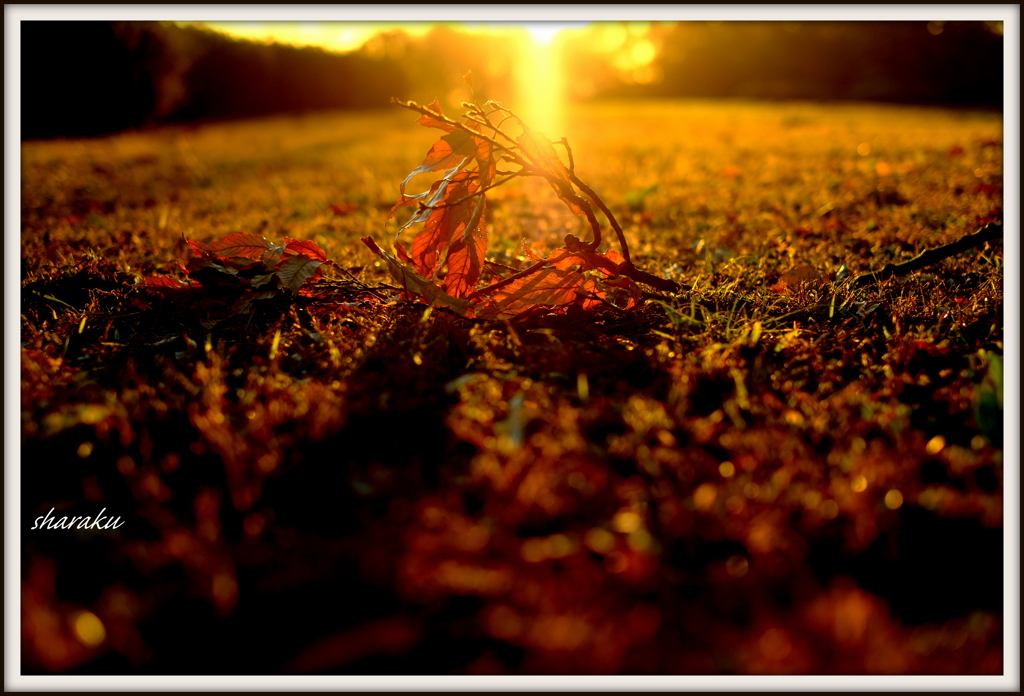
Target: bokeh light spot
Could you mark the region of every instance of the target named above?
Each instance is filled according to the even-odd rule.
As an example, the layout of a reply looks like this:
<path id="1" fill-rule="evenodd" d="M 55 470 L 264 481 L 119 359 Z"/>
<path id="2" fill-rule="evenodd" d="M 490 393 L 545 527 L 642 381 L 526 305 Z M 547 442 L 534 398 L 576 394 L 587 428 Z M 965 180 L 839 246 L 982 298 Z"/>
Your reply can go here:
<path id="1" fill-rule="evenodd" d="M 904 498 L 902 493 L 898 489 L 893 489 L 888 491 L 885 497 L 885 504 L 888 509 L 895 510 L 902 506 Z"/>
<path id="2" fill-rule="evenodd" d="M 106 639 L 106 632 L 102 622 L 94 613 L 87 611 L 83 611 L 76 614 L 73 620 L 73 626 L 76 637 L 84 644 L 89 647 L 97 647 Z"/>
<path id="3" fill-rule="evenodd" d="M 802 498 L 802 501 L 806 509 L 812 510 L 817 508 L 821 505 L 822 496 L 818 491 L 810 490 L 805 493 Z"/>
<path id="4" fill-rule="evenodd" d="M 639 66 L 646 65 L 653 61 L 657 54 L 657 50 L 654 44 L 650 41 L 646 39 L 642 39 L 634 44 L 631 50 L 631 56 L 634 63 Z"/>
<path id="5" fill-rule="evenodd" d="M 941 435 L 937 435 L 926 443 L 926 451 L 931 455 L 937 454 L 945 447 L 946 443 L 945 438 Z"/>
<path id="6" fill-rule="evenodd" d="M 81 458 L 88 458 L 92 454 L 94 447 L 93 443 L 89 441 L 84 441 L 86 442 L 81 443 L 77 450 L 77 455 Z"/>
<path id="7" fill-rule="evenodd" d="M 612 527 L 618 532 L 628 534 L 638 529 L 642 523 L 640 516 L 634 511 L 623 510 L 616 513 L 612 519 Z"/>
<path id="8" fill-rule="evenodd" d="M 869 144 L 865 142 L 866 143 L 860 143 L 857 147 L 857 153 L 862 156 L 866 156 L 870 153 L 871 149 Z"/>
<path id="9" fill-rule="evenodd" d="M 725 461 L 720 464 L 718 468 L 719 472 L 724 478 L 728 478 L 732 477 L 735 473 L 735 467 L 733 463 L 728 461 Z"/>
<path id="10" fill-rule="evenodd" d="M 702 510 L 709 510 L 714 503 L 717 496 L 717 489 L 715 485 L 709 482 L 702 484 L 694 491 L 693 498 L 695 505 Z"/>
<path id="11" fill-rule="evenodd" d="M 867 487 L 867 482 L 866 478 L 862 475 L 857 475 L 852 479 L 850 483 L 850 487 L 854 492 L 859 493 L 865 491 Z"/>

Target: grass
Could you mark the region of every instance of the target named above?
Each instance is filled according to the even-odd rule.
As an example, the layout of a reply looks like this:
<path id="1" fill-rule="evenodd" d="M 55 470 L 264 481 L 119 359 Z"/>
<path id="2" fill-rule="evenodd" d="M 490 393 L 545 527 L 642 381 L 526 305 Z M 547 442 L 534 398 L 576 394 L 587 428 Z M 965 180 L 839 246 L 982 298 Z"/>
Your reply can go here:
<path id="1" fill-rule="evenodd" d="M 962 237 L 1002 210 L 1002 133 L 997 114 L 861 105 L 668 102 L 577 106 L 566 115 L 578 173 L 620 217 L 637 266 L 680 282 L 680 295 L 653 297 L 633 311 L 568 312 L 511 324 L 478 322 L 395 298 L 386 269 L 358 240 L 369 234 L 386 247 L 398 225 L 387 217 L 400 183 L 435 139 L 401 109 L 171 128 L 95 139 L 25 143 L 22 148 L 21 497 L 24 516 L 111 513 L 127 521 L 117 532 L 22 531 L 22 657 L 28 673 L 212 674 L 323 673 L 1001 674 L 1003 667 L 1002 245 L 992 242 L 913 275 L 858 289 L 833 275 L 867 273 Z M 213 320 L 133 286 L 142 275 L 181 278 L 187 238 L 208 242 L 238 230 L 315 241 L 340 268 L 300 298 L 266 300 L 250 315 Z M 541 181 L 501 188 L 489 210 L 495 262 L 520 265 L 523 244 L 551 249 L 580 228 Z"/>

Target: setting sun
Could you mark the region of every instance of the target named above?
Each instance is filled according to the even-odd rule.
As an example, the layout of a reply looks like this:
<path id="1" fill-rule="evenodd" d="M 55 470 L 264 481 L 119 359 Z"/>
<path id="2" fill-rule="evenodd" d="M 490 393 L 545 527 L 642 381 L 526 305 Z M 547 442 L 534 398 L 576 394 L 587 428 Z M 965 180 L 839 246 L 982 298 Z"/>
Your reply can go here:
<path id="1" fill-rule="evenodd" d="M 529 23 L 523 25 L 529 33 L 534 43 L 539 46 L 545 46 L 550 45 L 561 32 L 567 29 L 579 28 L 587 25 L 583 23 L 536 22 L 535 22 Z"/>

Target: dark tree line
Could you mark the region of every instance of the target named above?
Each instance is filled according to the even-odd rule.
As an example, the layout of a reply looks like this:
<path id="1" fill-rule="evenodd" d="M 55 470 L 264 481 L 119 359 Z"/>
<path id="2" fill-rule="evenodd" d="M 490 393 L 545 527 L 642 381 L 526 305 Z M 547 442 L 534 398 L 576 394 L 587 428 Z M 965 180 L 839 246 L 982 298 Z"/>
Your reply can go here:
<path id="1" fill-rule="evenodd" d="M 22 24 L 22 138 L 87 136 L 156 124 L 198 120 L 235 118 L 324 109 L 352 109 L 385 106 L 392 95 L 405 90 L 405 76 L 396 61 L 359 54 L 337 54 L 317 49 L 231 40 L 207 30 L 154 23 L 58 22 L 26 22 Z"/>
<path id="2" fill-rule="evenodd" d="M 655 63 L 660 79 L 644 84 L 630 84 L 609 74 L 602 86 L 604 96 L 687 97 L 877 101 L 926 104 L 1001 106 L 1003 98 L 1003 36 L 984 22 L 736 22 L 688 22 L 654 25 L 651 34 L 661 48 Z M 582 44 L 570 54 L 570 70 L 591 71 L 594 59 Z"/>

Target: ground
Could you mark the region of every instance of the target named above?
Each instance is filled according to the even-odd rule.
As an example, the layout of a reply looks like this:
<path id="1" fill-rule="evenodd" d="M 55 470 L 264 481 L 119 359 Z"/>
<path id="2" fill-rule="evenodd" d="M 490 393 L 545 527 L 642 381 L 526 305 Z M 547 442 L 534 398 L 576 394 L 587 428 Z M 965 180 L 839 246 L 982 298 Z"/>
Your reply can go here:
<path id="1" fill-rule="evenodd" d="M 174 127 L 93 139 L 28 142 L 22 146 L 21 436 L 22 658 L 25 673 L 118 674 L 582 674 L 1001 674 L 1003 666 L 1002 242 L 990 242 L 916 273 L 855 288 L 851 279 L 954 241 L 1002 216 L 1002 127 L 999 113 L 866 105 L 653 102 L 575 106 L 563 118 L 577 174 L 601 195 L 622 223 L 637 267 L 681 283 L 679 294 L 650 291 L 638 308 L 577 310 L 514 322 L 483 322 L 401 298 L 385 265 L 358 240 L 368 235 L 390 249 L 399 182 L 420 162 L 436 136 L 402 109 Z M 184 279 L 190 240 L 209 242 L 238 231 L 316 242 L 334 262 L 320 281 L 231 315 L 138 288 L 140 278 Z M 524 243 L 539 253 L 585 230 L 545 186 L 526 181 L 495 190 L 489 210 L 491 260 L 521 267 Z M 52 508 L 55 516 L 117 515 L 125 524 L 107 530 L 31 530 Z"/>

